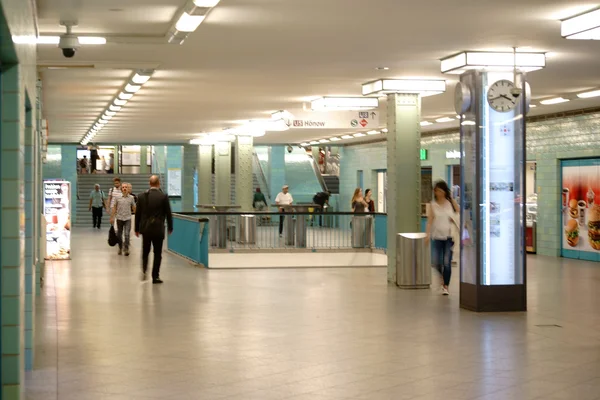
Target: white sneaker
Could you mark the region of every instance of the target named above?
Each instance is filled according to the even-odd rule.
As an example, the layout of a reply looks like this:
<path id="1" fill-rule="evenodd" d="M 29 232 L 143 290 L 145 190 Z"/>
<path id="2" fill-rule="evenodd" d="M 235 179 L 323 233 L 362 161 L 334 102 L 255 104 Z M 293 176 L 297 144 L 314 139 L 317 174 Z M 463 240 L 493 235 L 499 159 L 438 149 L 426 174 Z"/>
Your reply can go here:
<path id="1" fill-rule="evenodd" d="M 449 295 L 449 292 L 447 288 L 443 288 L 442 291 L 442 295 L 447 296 Z"/>

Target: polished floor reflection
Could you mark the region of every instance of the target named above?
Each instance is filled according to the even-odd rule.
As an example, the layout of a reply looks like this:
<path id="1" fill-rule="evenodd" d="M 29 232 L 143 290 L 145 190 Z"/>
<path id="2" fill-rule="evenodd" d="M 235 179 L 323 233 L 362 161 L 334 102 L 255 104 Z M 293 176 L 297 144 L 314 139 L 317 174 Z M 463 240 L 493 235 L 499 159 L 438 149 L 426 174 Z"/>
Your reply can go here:
<path id="1" fill-rule="evenodd" d="M 81 230 L 74 233 L 73 261 L 49 263 L 43 296 L 38 299 L 36 322 L 36 369 L 27 376 L 27 399 L 44 400 L 238 399 L 243 400 L 295 399 L 302 400 L 362 399 L 366 400 L 439 399 L 477 399 L 486 400 L 543 399 L 600 400 L 600 264 L 532 256 L 529 260 L 529 313 L 477 314 L 459 309 L 455 269 L 451 297 L 444 297 L 435 291 L 402 291 L 386 284 L 385 268 L 315 269 L 202 270 L 172 256 L 164 257 L 163 287 L 139 282 L 139 241 L 134 241 L 132 257 L 120 257 L 106 245 L 106 233 Z M 264 257 L 279 257 L 282 264 L 295 254 L 268 254 Z"/>

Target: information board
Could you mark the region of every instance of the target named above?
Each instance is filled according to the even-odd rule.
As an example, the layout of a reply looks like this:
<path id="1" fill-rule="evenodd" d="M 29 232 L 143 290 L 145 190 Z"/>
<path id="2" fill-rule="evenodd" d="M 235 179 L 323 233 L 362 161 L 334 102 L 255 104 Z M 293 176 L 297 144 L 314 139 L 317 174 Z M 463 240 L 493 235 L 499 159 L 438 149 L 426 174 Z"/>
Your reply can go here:
<path id="1" fill-rule="evenodd" d="M 44 181 L 44 214 L 46 221 L 46 254 L 45 259 L 50 260 L 69 260 L 71 248 L 70 238 L 71 228 L 71 189 L 70 182 L 64 181 Z"/>
<path id="2" fill-rule="evenodd" d="M 181 169 L 177 168 L 169 168 L 168 171 L 167 184 L 168 182 L 168 190 L 167 192 L 170 197 L 177 197 L 182 195 L 181 186 Z"/>

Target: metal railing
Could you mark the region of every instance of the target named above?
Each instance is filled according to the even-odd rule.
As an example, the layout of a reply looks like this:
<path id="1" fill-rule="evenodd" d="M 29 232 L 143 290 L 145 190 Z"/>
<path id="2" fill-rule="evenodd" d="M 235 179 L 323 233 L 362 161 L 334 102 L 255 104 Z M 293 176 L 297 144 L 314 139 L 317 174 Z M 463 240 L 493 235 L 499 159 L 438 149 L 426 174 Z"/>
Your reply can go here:
<path id="1" fill-rule="evenodd" d="M 197 217 L 207 217 L 210 221 L 210 249 L 233 252 L 237 251 L 286 250 L 347 250 L 360 251 L 378 249 L 385 251 L 387 234 L 387 216 L 383 214 L 373 214 L 342 212 L 322 212 L 316 209 L 311 212 L 256 212 L 252 213 L 234 212 L 218 212 L 180 213 Z"/>
<path id="2" fill-rule="evenodd" d="M 257 154 L 256 152 L 253 152 L 253 170 L 257 177 L 259 182 L 258 183 L 261 188 L 262 192 L 267 200 L 267 204 L 271 204 L 270 191 L 269 184 Z"/>

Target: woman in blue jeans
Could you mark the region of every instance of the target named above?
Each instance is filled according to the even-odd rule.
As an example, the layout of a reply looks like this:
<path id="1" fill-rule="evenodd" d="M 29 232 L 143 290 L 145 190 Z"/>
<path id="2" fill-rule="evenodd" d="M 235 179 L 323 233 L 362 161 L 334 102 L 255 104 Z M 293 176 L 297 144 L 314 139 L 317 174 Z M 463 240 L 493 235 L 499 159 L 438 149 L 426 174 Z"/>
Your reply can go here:
<path id="1" fill-rule="evenodd" d="M 438 181 L 434 187 L 434 198 L 432 202 L 428 213 L 427 236 L 428 240 L 431 240 L 432 250 L 432 263 L 440 272 L 443 278 L 442 291 L 442 295 L 449 295 L 448 289 L 451 277 L 452 250 L 454 245 L 453 237 L 458 229 L 459 221 L 458 223 L 459 216 L 457 203 L 452 199 L 450 190 L 445 181 Z"/>

